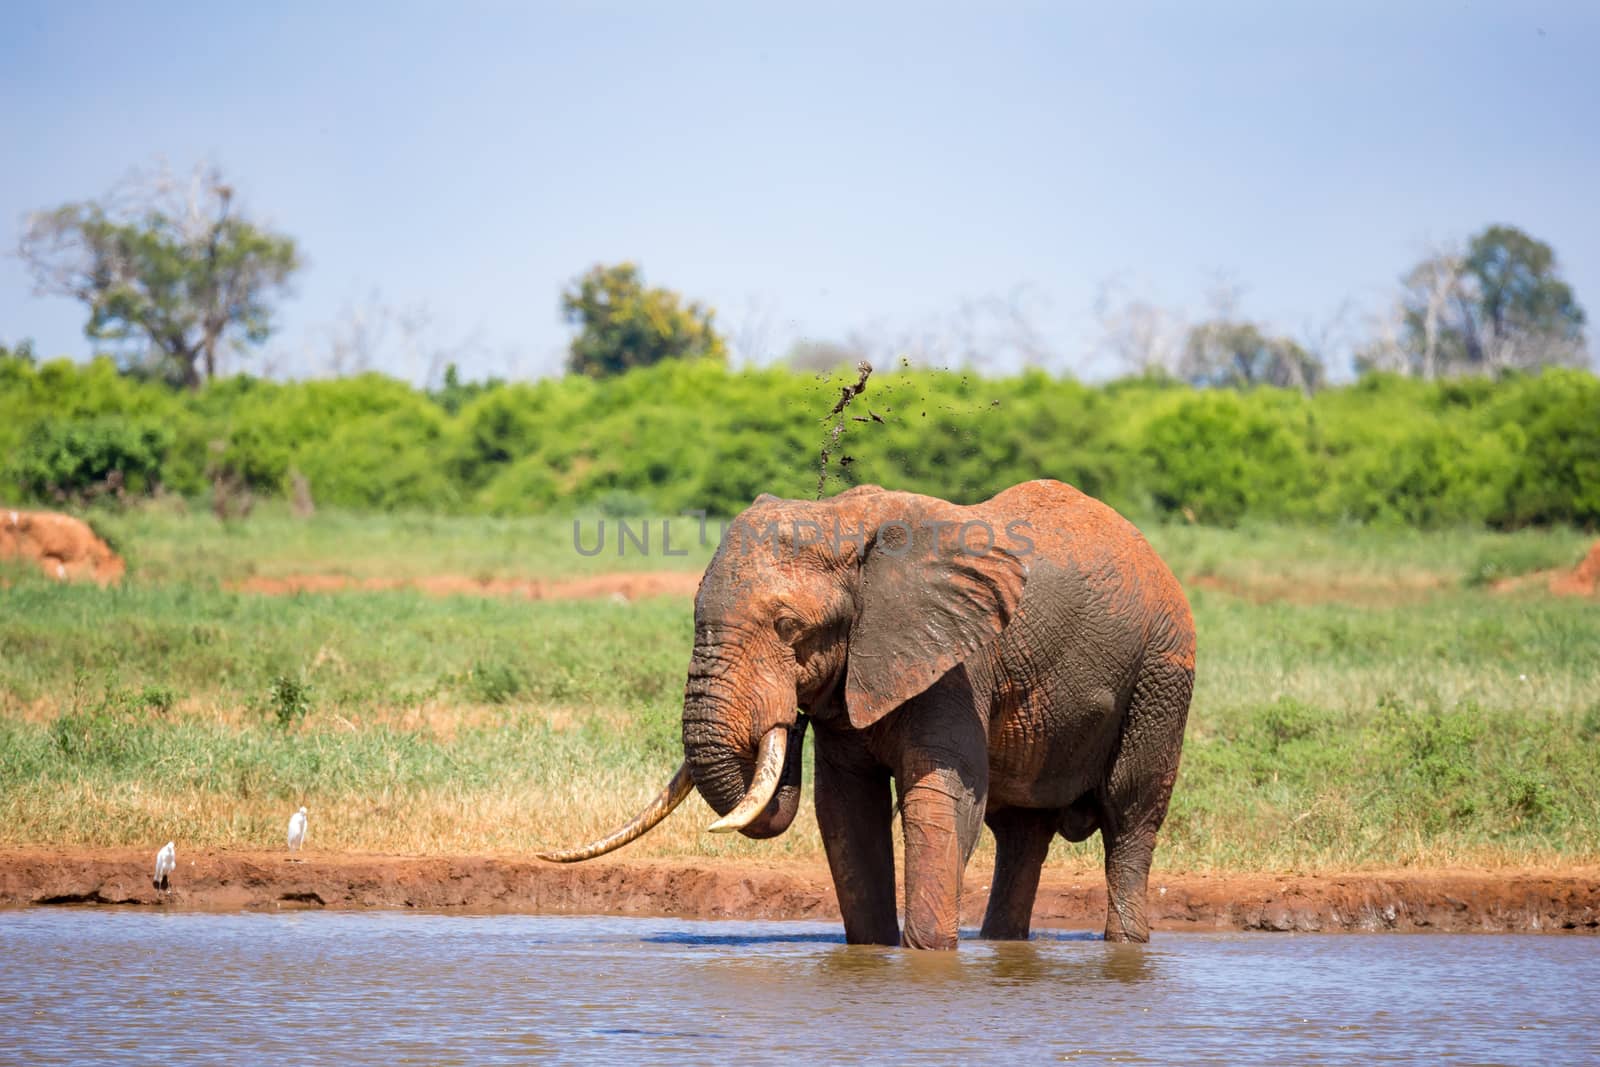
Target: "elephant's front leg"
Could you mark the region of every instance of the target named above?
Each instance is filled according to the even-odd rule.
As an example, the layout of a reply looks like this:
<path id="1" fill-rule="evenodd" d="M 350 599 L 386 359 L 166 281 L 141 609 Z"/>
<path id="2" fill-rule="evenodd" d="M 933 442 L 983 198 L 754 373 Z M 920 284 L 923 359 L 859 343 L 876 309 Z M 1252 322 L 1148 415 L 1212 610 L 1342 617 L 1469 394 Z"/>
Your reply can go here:
<path id="1" fill-rule="evenodd" d="M 925 694 L 901 711 L 908 732 L 897 775 L 902 813 L 905 859 L 905 916 L 903 945 L 914 948 L 953 949 L 957 945 L 962 875 L 980 834 L 987 787 L 987 737 L 970 701 L 937 686 Z"/>
<path id="2" fill-rule="evenodd" d="M 847 943 L 898 945 L 899 933 L 895 902 L 895 876 L 891 827 L 892 809 L 888 771 L 869 756 L 858 735 L 832 732 L 820 726 L 816 730 L 815 791 L 816 813 L 844 923 Z"/>
<path id="3" fill-rule="evenodd" d="M 957 944 L 961 887 L 964 868 L 976 842 L 981 819 L 978 801 L 970 782 L 950 768 L 931 768 L 916 776 L 901 792 L 905 859 L 905 924 L 902 944 L 910 948 L 953 949 Z"/>

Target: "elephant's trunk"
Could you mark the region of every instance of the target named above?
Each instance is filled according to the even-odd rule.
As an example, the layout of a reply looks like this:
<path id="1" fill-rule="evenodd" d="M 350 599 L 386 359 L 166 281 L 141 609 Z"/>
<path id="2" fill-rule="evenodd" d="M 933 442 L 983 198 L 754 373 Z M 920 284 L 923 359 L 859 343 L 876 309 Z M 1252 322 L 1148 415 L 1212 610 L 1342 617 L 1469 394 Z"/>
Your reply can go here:
<path id="1" fill-rule="evenodd" d="M 754 773 L 749 787 L 732 811 L 708 827 L 709 832 L 722 833 L 746 828 L 760 816 L 778 791 L 786 764 L 789 731 L 787 727 L 779 726 L 771 729 L 764 735 L 759 745 Z"/>
<path id="2" fill-rule="evenodd" d="M 709 832 L 721 833 L 737 830 L 749 838 L 760 839 L 775 837 L 788 829 L 798 811 L 801 791 L 801 769 L 806 718 L 802 714 L 795 723 L 773 727 L 763 737 L 753 761 L 736 753 L 701 757 L 713 769 L 706 779 L 725 791 L 712 794 L 701 784 L 701 793 L 722 817 L 708 827 Z M 732 764 L 738 777 L 715 773 L 718 764 Z M 692 755 L 684 764 L 695 774 L 696 760 Z"/>
<path id="3" fill-rule="evenodd" d="M 749 741 L 752 719 L 748 702 L 735 698 L 736 689 L 725 682 L 716 669 L 717 649 L 699 645 L 692 660 L 686 692 L 683 725 L 686 763 L 703 798 L 722 817 L 710 828 L 715 832 L 739 831 L 752 839 L 776 836 L 788 828 L 799 808 L 801 759 L 806 721 L 803 716 L 769 727 L 753 750 Z"/>
<path id="4" fill-rule="evenodd" d="M 737 830 L 752 838 L 773 837 L 788 829 L 799 808 L 805 716 L 771 726 L 752 751 L 747 741 L 752 721 L 748 702 L 735 699 L 736 689 L 721 677 L 726 663 L 718 646 L 708 643 L 696 645 L 686 688 L 683 727 L 686 758 L 665 788 L 638 815 L 613 833 L 583 846 L 538 854 L 539 858 L 554 862 L 577 862 L 608 853 L 638 838 L 662 821 L 696 787 L 721 818 L 709 828 L 713 833 Z"/>

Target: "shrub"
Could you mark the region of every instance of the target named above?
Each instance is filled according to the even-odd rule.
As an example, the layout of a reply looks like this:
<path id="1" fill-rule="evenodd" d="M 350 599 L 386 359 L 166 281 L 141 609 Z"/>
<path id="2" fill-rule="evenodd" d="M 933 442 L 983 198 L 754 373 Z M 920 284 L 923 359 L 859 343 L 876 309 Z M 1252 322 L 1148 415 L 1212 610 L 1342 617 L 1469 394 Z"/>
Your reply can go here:
<path id="1" fill-rule="evenodd" d="M 561 488 L 556 473 L 544 456 L 530 456 L 501 470 L 475 497 L 475 505 L 478 510 L 497 516 L 510 516 L 540 513 L 552 507 L 561 498 Z"/>
<path id="2" fill-rule="evenodd" d="M 460 431 L 451 459 L 454 474 L 465 485 L 475 487 L 483 485 L 509 466 L 534 452 L 542 439 L 541 429 L 546 420 L 544 408 L 547 392 L 537 387 L 518 384 L 485 392 L 463 408 L 459 417 Z"/>
<path id="3" fill-rule="evenodd" d="M 1306 448 L 1294 407 L 1268 389 L 1245 395 L 1213 391 L 1184 396 L 1170 411 L 1149 423 L 1140 453 L 1147 464 L 1150 495 L 1155 506 L 1164 513 L 1184 513 L 1202 522 L 1232 526 L 1247 514 L 1268 517 L 1293 517 L 1312 489 Z"/>
<path id="4" fill-rule="evenodd" d="M 311 686 L 298 676 L 282 674 L 272 678 L 269 684 L 269 706 L 279 726 L 287 728 L 306 716 L 312 707 Z"/>
<path id="5" fill-rule="evenodd" d="M 1490 523 L 1503 527 L 1559 523 L 1572 523 L 1591 527 L 1600 524 L 1600 380 L 1585 372 L 1550 370 L 1536 377 L 1516 380 L 1503 387 L 1504 395 L 1493 407 L 1491 418 L 1500 425 L 1514 428 L 1523 443 L 1519 463 L 1514 464 L 1500 502 L 1485 515 Z"/>
<path id="6" fill-rule="evenodd" d="M 1444 526 L 1600 525 L 1600 379 L 1584 371 L 1555 370 L 1498 381 L 1474 379 L 1430 383 L 1379 374 L 1308 397 L 1285 390 L 1199 391 L 1168 381 L 1135 378 L 1093 387 L 1033 371 L 1003 380 L 927 370 L 874 375 L 840 422 L 827 414 L 852 375 L 811 375 L 779 370 L 729 371 L 710 362 L 671 360 L 599 381 L 579 376 L 528 384 L 455 384 L 436 397 L 375 373 L 340 380 L 274 383 L 237 375 L 186 394 L 122 377 L 110 362 L 38 364 L 0 355 L 0 493 L 47 501 L 97 492 L 116 471 L 130 494 L 161 486 L 198 499 L 218 478 L 256 496 L 285 496 L 291 468 L 305 474 L 318 504 L 359 509 L 479 510 L 507 516 L 577 510 L 737 513 L 761 492 L 808 499 L 816 494 L 823 443 L 830 445 L 825 493 L 866 482 L 973 503 L 1026 479 L 1059 478 L 1137 518 L 1186 514 L 1201 523 L 1232 524 L 1248 518 Z"/>
<path id="7" fill-rule="evenodd" d="M 445 418 L 435 411 L 418 407 L 351 419 L 330 430 L 324 438 L 300 446 L 294 462 L 308 480 L 316 499 L 327 504 L 384 511 L 405 509 L 453 511 L 460 495 L 450 481 L 440 457 Z"/>
<path id="8" fill-rule="evenodd" d="M 1497 432 L 1472 430 L 1443 423 L 1424 423 L 1385 431 L 1368 425 L 1367 432 L 1375 436 L 1368 447 L 1352 453 L 1344 462 L 1337 481 L 1328 491 L 1323 513 L 1357 521 L 1392 523 L 1425 528 L 1478 523 L 1500 505 L 1516 464 L 1515 450 Z"/>
<path id="9" fill-rule="evenodd" d="M 54 418 L 38 422 L 28 434 L 11 465 L 11 477 L 31 496 L 42 499 L 81 499 L 103 493 L 143 493 L 157 486 L 171 437 L 161 425 L 135 419 L 113 416 L 84 419 Z"/>
<path id="10" fill-rule="evenodd" d="M 466 690 L 475 699 L 484 703 L 499 704 L 509 703 L 528 689 L 528 680 L 524 672 L 515 664 L 504 660 L 481 660 L 473 665 L 466 679 Z"/>

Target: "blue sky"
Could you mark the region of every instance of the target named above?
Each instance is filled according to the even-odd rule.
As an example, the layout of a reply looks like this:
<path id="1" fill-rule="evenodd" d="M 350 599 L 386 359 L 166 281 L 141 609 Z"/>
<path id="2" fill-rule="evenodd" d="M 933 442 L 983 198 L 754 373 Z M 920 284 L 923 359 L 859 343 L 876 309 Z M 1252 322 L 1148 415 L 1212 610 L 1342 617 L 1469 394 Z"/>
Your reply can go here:
<path id="1" fill-rule="evenodd" d="M 1347 300 L 1352 331 L 1428 246 L 1504 220 L 1551 242 L 1591 319 L 1600 311 L 1600 4 L 1216 3 L 1197 4 L 382 4 L 360 5 L 8 4 L 0 44 L 0 242 L 10 250 L 25 211 L 101 194 L 136 164 L 216 161 L 236 184 L 247 210 L 299 239 L 308 261 L 268 349 L 277 368 L 315 368 L 329 325 L 376 294 L 391 307 L 428 307 L 434 344 L 458 343 L 468 372 L 531 376 L 558 371 L 567 333 L 557 314 L 560 286 L 594 262 L 635 259 L 650 279 L 716 306 L 722 326 L 769 359 L 797 338 L 838 338 L 858 330 L 885 339 L 941 327 L 960 304 L 1026 287 L 1028 311 L 1062 368 L 1097 377 L 1095 299 L 1104 280 L 1196 316 L 1220 273 L 1242 287 L 1242 312 L 1293 335 L 1327 322 Z M 0 258 L 0 340 L 34 337 L 43 354 L 87 355 L 80 309 L 68 300 L 36 298 L 19 261 Z M 385 370 L 415 376 L 397 354 Z"/>

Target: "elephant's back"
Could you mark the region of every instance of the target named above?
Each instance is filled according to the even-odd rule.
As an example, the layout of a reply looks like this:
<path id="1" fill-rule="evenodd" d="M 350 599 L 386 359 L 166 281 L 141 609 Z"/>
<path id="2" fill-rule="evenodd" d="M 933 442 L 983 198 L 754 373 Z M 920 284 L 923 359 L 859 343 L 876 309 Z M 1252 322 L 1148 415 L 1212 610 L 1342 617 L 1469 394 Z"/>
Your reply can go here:
<path id="1" fill-rule="evenodd" d="M 1053 599 L 1064 596 L 1079 601 L 1078 610 L 1100 614 L 1102 624 L 1121 640 L 1135 639 L 1148 651 L 1157 651 L 1193 667 L 1194 629 L 1188 601 L 1176 577 L 1137 528 L 1113 508 L 1063 482 L 1043 478 L 1007 489 L 988 502 L 1002 513 L 1028 523 L 1023 531 L 1033 542 L 1024 548 L 1032 586 L 1037 578 L 1038 592 Z"/>

